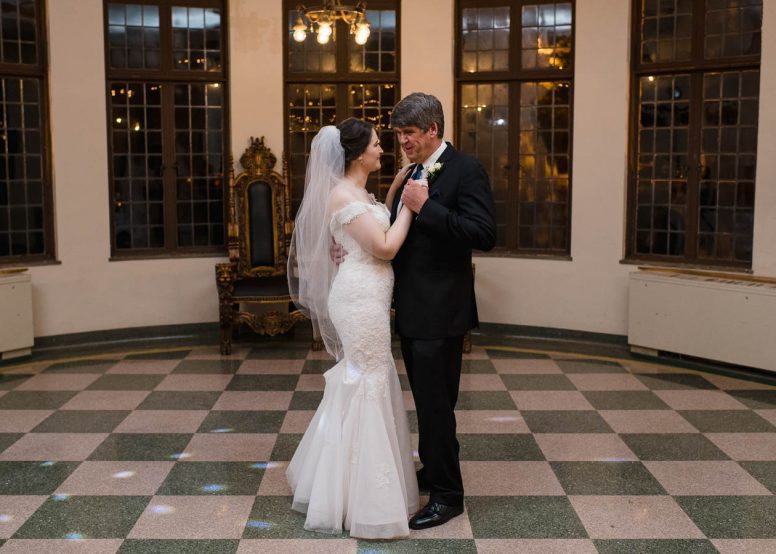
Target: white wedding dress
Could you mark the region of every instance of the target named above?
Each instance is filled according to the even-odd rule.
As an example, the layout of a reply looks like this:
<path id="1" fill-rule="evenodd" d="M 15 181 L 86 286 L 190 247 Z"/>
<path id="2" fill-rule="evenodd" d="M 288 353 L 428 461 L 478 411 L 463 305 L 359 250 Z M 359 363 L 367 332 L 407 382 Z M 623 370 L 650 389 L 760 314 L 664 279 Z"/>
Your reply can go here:
<path id="1" fill-rule="evenodd" d="M 362 538 L 386 538 L 403 537 L 409 535 L 408 518 L 418 509 L 418 492 L 407 417 L 391 349 L 390 308 L 393 291 L 392 263 L 376 258 L 362 249 L 344 228 L 357 217 L 372 214 L 387 231 L 390 225 L 389 212 L 383 204 L 352 201 L 333 214 L 330 227 L 333 236 L 348 252 L 333 281 L 328 302 L 329 314 L 343 346 L 344 357 L 324 374 L 325 384 L 324 396 L 288 467 L 287 477 L 294 494 L 292 509 L 306 513 L 305 529 L 333 533 L 349 530 L 351 536 Z"/>

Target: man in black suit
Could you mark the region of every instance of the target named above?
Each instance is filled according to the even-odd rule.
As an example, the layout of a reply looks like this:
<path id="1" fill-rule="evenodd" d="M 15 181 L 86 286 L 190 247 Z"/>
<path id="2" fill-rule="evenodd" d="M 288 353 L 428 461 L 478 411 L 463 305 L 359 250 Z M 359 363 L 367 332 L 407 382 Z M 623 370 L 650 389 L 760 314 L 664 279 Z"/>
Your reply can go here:
<path id="1" fill-rule="evenodd" d="M 413 93 L 401 100 L 393 110 L 391 121 L 400 146 L 410 161 L 416 164 L 395 196 L 391 216 L 393 222 L 402 204 L 417 214 L 404 243 L 393 261 L 395 280 L 394 296 L 396 329 L 401 338 L 402 353 L 416 406 L 419 426 L 419 454 L 423 467 L 418 473 L 419 487 L 430 492 L 429 503 L 409 520 L 410 529 L 423 529 L 443 524 L 463 512 L 463 485 L 458 457 L 459 449 L 454 411 L 458 396 L 462 359 L 463 337 L 468 330 L 478 325 L 472 268 L 472 249 L 491 250 L 495 244 L 496 231 L 493 203 L 488 177 L 482 165 L 476 160 L 455 150 L 451 144 L 443 142 L 444 118 L 441 104 L 435 96 Z"/>

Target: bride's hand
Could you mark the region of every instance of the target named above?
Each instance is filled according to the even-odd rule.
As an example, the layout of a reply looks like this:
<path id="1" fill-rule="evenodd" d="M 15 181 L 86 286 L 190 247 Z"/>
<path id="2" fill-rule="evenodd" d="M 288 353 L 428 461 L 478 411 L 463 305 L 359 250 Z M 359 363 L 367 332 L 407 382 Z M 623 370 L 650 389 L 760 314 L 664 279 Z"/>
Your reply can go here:
<path id="1" fill-rule="evenodd" d="M 392 208 L 393 202 L 396 192 L 408 174 L 410 170 L 415 164 L 409 163 L 400 169 L 393 181 L 385 199 L 385 204 L 390 211 Z"/>

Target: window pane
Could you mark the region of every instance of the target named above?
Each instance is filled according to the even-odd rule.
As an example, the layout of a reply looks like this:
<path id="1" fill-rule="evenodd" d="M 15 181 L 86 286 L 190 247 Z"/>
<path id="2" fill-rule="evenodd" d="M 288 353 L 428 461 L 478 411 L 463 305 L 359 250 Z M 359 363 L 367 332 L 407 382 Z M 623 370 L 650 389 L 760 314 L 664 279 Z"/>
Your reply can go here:
<path id="1" fill-rule="evenodd" d="M 225 244 L 224 233 L 224 113 L 222 101 L 221 83 L 199 83 L 195 84 L 176 84 L 174 89 L 175 129 L 176 204 L 178 216 L 178 247 L 219 246 Z"/>
<path id="2" fill-rule="evenodd" d="M 326 84 L 310 84 L 308 85 L 289 85 L 287 89 L 287 100 L 289 107 L 289 115 L 288 128 L 290 149 L 289 153 L 292 205 L 294 212 L 300 204 L 304 189 L 305 169 L 312 139 L 322 126 L 336 123 L 336 85 Z"/>
<path id="3" fill-rule="evenodd" d="M 746 55 L 759 55 L 761 51 L 762 0 L 707 0 L 706 6 L 704 51 L 706 59 L 732 57 Z"/>
<path id="4" fill-rule="evenodd" d="M 572 3 L 558 3 L 556 4 L 526 5 L 522 7 L 522 20 L 521 35 L 522 53 L 521 60 L 523 69 L 550 68 L 562 69 L 570 67 L 572 51 Z"/>
<path id="5" fill-rule="evenodd" d="M 687 0 L 646 0 L 642 0 L 641 37 L 641 63 L 651 63 L 689 60 L 691 56 L 692 18 L 692 2 Z"/>
<path id="6" fill-rule="evenodd" d="M 136 248 L 164 248 L 164 209 L 163 172 L 160 139 L 162 129 L 161 106 L 161 83 L 142 83 L 118 82 L 110 84 L 111 131 L 111 169 L 113 185 L 114 225 L 116 247 L 121 250 Z"/>
<path id="7" fill-rule="evenodd" d="M 485 71 L 504 71 L 509 69 L 509 51 L 510 11 L 509 7 L 496 7 L 494 8 L 467 8 L 463 10 L 463 24 L 461 40 L 462 51 L 462 70 L 466 73 L 471 73 Z"/>
<path id="8" fill-rule="evenodd" d="M 159 8 L 155 6 L 145 6 L 130 4 L 108 4 L 108 17 L 109 67 L 119 69 L 159 69 L 160 32 L 159 25 Z"/>
<path id="9" fill-rule="evenodd" d="M 396 70 L 396 10 L 366 10 L 366 16 L 371 28 L 366 44 L 360 46 L 353 40 L 348 40 L 349 54 L 349 67 L 351 72 L 392 72 Z"/>
<path id="10" fill-rule="evenodd" d="M 518 186 L 518 245 L 521 250 L 536 250 L 566 253 L 568 249 L 570 190 L 570 153 L 571 146 L 570 81 L 554 82 L 528 82 L 520 84 L 520 140 L 518 150 L 520 168 Z"/>
<path id="11" fill-rule="evenodd" d="M 221 10 L 217 8 L 199 8 L 174 6 L 172 10 L 173 44 L 173 64 L 175 69 L 182 70 L 207 71 L 220 71 L 222 67 Z"/>
<path id="12" fill-rule="evenodd" d="M 639 86 L 638 164 L 636 214 L 636 253 L 675 256 L 683 256 L 685 252 L 686 224 L 688 206 L 687 183 L 689 168 L 688 160 L 690 79 L 688 75 L 648 76 L 640 79 Z"/>
<path id="13" fill-rule="evenodd" d="M 460 148 L 478 159 L 486 169 L 490 177 L 497 217 L 497 235 L 499 242 L 498 246 L 505 246 L 507 237 L 507 215 L 509 191 L 508 186 L 508 135 L 509 125 L 508 84 L 503 83 L 495 84 L 461 84 L 460 125 Z"/>
<path id="14" fill-rule="evenodd" d="M 698 211 L 698 254 L 700 258 L 724 261 L 752 262 L 753 220 L 758 109 L 759 71 L 732 72 L 704 74 L 704 93 L 702 129 L 700 191 Z"/>
<path id="15" fill-rule="evenodd" d="M 390 124 L 390 114 L 397 100 L 396 95 L 396 87 L 392 84 L 365 84 L 360 85 L 348 85 L 348 115 L 359 118 L 374 124 L 383 149 L 380 170 L 371 174 L 367 184 L 367 189 L 382 200 L 387 192 L 400 165 L 396 160 L 395 144 L 393 130 Z"/>
<path id="16" fill-rule="evenodd" d="M 288 15 L 288 59 L 289 65 L 288 70 L 293 73 L 333 73 L 337 71 L 336 60 L 336 40 L 337 36 L 336 25 L 332 27 L 332 33 L 328 41 L 324 44 L 320 44 L 316 39 L 316 35 L 310 32 L 310 22 L 305 22 L 308 30 L 303 41 L 299 42 L 295 40 L 293 27 L 297 24 L 300 14 L 295 10 L 289 10 Z"/>
<path id="17" fill-rule="evenodd" d="M 38 15 L 36 2 L 32 0 L 3 0 L 0 4 L 0 49 L 3 53 L 0 57 L 3 63 L 16 64 L 38 64 L 36 20 Z"/>
<path id="18" fill-rule="evenodd" d="M 41 92 L 42 80 L 35 78 L 9 78 L 0 78 L 0 108 L 5 116 L 0 122 L 0 257 L 36 255 L 45 253 L 47 246 L 45 242 L 45 201 L 42 163 L 44 159 L 42 135 L 41 107 L 38 99 L 42 97 Z"/>

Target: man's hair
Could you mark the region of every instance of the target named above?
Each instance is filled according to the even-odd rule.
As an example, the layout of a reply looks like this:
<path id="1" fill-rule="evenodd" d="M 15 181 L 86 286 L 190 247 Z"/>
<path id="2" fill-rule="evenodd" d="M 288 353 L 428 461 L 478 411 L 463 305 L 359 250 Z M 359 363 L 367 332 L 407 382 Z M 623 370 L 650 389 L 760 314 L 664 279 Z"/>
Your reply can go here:
<path id="1" fill-rule="evenodd" d="M 416 92 L 410 94 L 401 100 L 394 108 L 391 117 L 391 124 L 393 128 L 415 126 L 425 132 L 431 127 L 432 123 L 437 124 L 439 138 L 443 138 L 444 128 L 444 116 L 441 102 L 433 95 Z"/>

